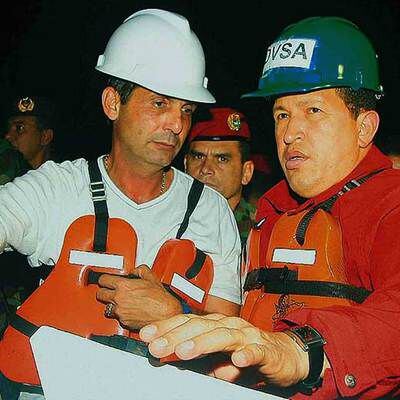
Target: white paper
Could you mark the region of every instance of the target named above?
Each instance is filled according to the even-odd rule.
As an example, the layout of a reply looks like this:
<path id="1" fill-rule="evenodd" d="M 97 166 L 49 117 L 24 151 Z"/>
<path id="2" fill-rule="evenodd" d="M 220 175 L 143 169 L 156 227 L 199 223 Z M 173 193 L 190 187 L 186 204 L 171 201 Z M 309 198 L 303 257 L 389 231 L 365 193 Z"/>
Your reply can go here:
<path id="1" fill-rule="evenodd" d="M 152 366 L 146 358 L 127 353 L 50 327 L 41 327 L 30 339 L 46 400 L 115 400 L 119 399 L 140 400 L 202 400 L 206 399 L 231 400 L 267 400 L 280 398 L 185 370 L 181 370 L 169 365 L 165 365 L 158 367 Z"/>

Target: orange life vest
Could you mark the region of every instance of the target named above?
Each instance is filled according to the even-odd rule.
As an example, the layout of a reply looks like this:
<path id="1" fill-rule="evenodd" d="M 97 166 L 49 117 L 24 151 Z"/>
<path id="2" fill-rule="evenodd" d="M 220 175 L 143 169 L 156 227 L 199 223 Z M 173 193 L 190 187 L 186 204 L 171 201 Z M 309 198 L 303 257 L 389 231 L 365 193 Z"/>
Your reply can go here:
<path id="1" fill-rule="evenodd" d="M 263 220 L 251 230 L 247 244 L 247 261 L 245 265 L 244 302 L 240 316 L 263 330 L 272 330 L 276 322 L 282 319 L 290 312 L 304 307 L 311 308 L 322 308 L 335 305 L 344 305 L 360 303 L 370 294 L 366 289 L 353 286 L 348 284 L 344 267 L 342 244 L 342 234 L 339 222 L 329 211 L 333 204 L 339 196 L 364 182 L 357 182 L 354 187 L 349 184 L 336 195 L 320 206 L 297 213 L 285 213 L 277 221 L 273 227 L 269 241 L 265 259 L 261 259 L 260 252 L 260 243 Z"/>
<path id="2" fill-rule="evenodd" d="M 107 273 L 130 277 L 134 271 L 136 258 L 137 236 L 131 225 L 119 218 L 108 218 L 108 212 L 105 208 L 106 229 L 98 220 L 98 211 L 95 206 L 96 214 L 83 216 L 74 221 L 67 230 L 59 259 L 53 270 L 43 283 L 18 309 L 15 318 L 6 330 L 0 343 L 0 371 L 5 377 L 13 382 L 36 386 L 41 385 L 38 375 L 29 341 L 29 337 L 41 326 L 47 325 L 88 338 L 118 335 L 138 339 L 138 334 L 122 328 L 117 320 L 104 317 L 104 305 L 96 300 L 97 281 L 100 274 Z M 170 239 L 160 248 L 152 268 L 161 281 L 192 307 L 199 310 L 203 310 L 213 279 L 213 263 L 209 256 L 198 250 L 189 239 Z M 178 234 L 182 235 L 191 212 L 189 212 L 182 228 Z M 194 209 L 195 205 L 189 198 L 190 207 Z M 96 247 L 100 247 L 102 251 L 92 251 Z"/>

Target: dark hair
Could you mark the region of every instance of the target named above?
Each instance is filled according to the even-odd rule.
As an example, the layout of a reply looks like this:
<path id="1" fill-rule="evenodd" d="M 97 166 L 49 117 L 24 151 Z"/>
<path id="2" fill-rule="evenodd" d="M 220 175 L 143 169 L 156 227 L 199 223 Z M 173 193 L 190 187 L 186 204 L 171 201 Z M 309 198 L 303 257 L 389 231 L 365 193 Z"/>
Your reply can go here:
<path id="1" fill-rule="evenodd" d="M 375 93 L 371 90 L 362 88 L 357 90 L 347 87 L 342 87 L 340 88 L 336 88 L 336 92 L 342 99 L 353 116 L 356 119 L 360 113 L 360 112 L 368 110 L 375 110 L 377 103 L 378 99 Z"/>
<path id="2" fill-rule="evenodd" d="M 129 98 L 129 97 L 133 91 L 138 85 L 134 83 L 120 78 L 110 76 L 108 80 L 107 85 L 113 87 L 118 93 L 120 97 L 121 101 L 122 104 L 126 104 Z"/>

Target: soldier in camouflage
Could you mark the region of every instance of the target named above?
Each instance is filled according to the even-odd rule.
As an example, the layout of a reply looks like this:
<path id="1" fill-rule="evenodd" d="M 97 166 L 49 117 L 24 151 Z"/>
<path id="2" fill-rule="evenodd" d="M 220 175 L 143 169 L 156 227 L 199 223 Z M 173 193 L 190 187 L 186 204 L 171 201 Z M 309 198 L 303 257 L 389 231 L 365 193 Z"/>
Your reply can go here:
<path id="1" fill-rule="evenodd" d="M 254 165 L 250 157 L 250 130 L 243 114 L 235 109 L 219 107 L 210 108 L 210 115 L 208 119 L 195 123 L 189 135 L 187 151 L 184 162 L 186 172 L 217 191 L 225 197 L 234 213 L 238 226 L 242 243 L 247 239 L 248 233 L 252 225 L 255 212 L 255 206 L 247 202 L 243 196 L 243 186 L 249 183 L 253 175 Z"/>

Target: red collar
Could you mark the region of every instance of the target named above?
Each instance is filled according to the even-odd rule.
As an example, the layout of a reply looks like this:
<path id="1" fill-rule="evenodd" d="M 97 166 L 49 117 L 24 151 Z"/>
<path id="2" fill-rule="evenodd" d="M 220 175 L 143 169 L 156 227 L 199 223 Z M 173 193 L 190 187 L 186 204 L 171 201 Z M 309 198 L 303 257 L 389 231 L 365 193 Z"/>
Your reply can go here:
<path id="1" fill-rule="evenodd" d="M 278 212 L 281 213 L 291 210 L 300 211 L 312 205 L 320 204 L 334 195 L 339 192 L 346 183 L 354 179 L 358 179 L 375 171 L 391 168 L 392 164 L 391 160 L 387 157 L 374 145 L 373 145 L 364 158 L 348 176 L 327 190 L 311 199 L 300 199 L 289 187 L 286 180 L 282 180 L 263 195 L 260 199 L 258 208 L 263 209 L 263 203 L 266 202 Z"/>

